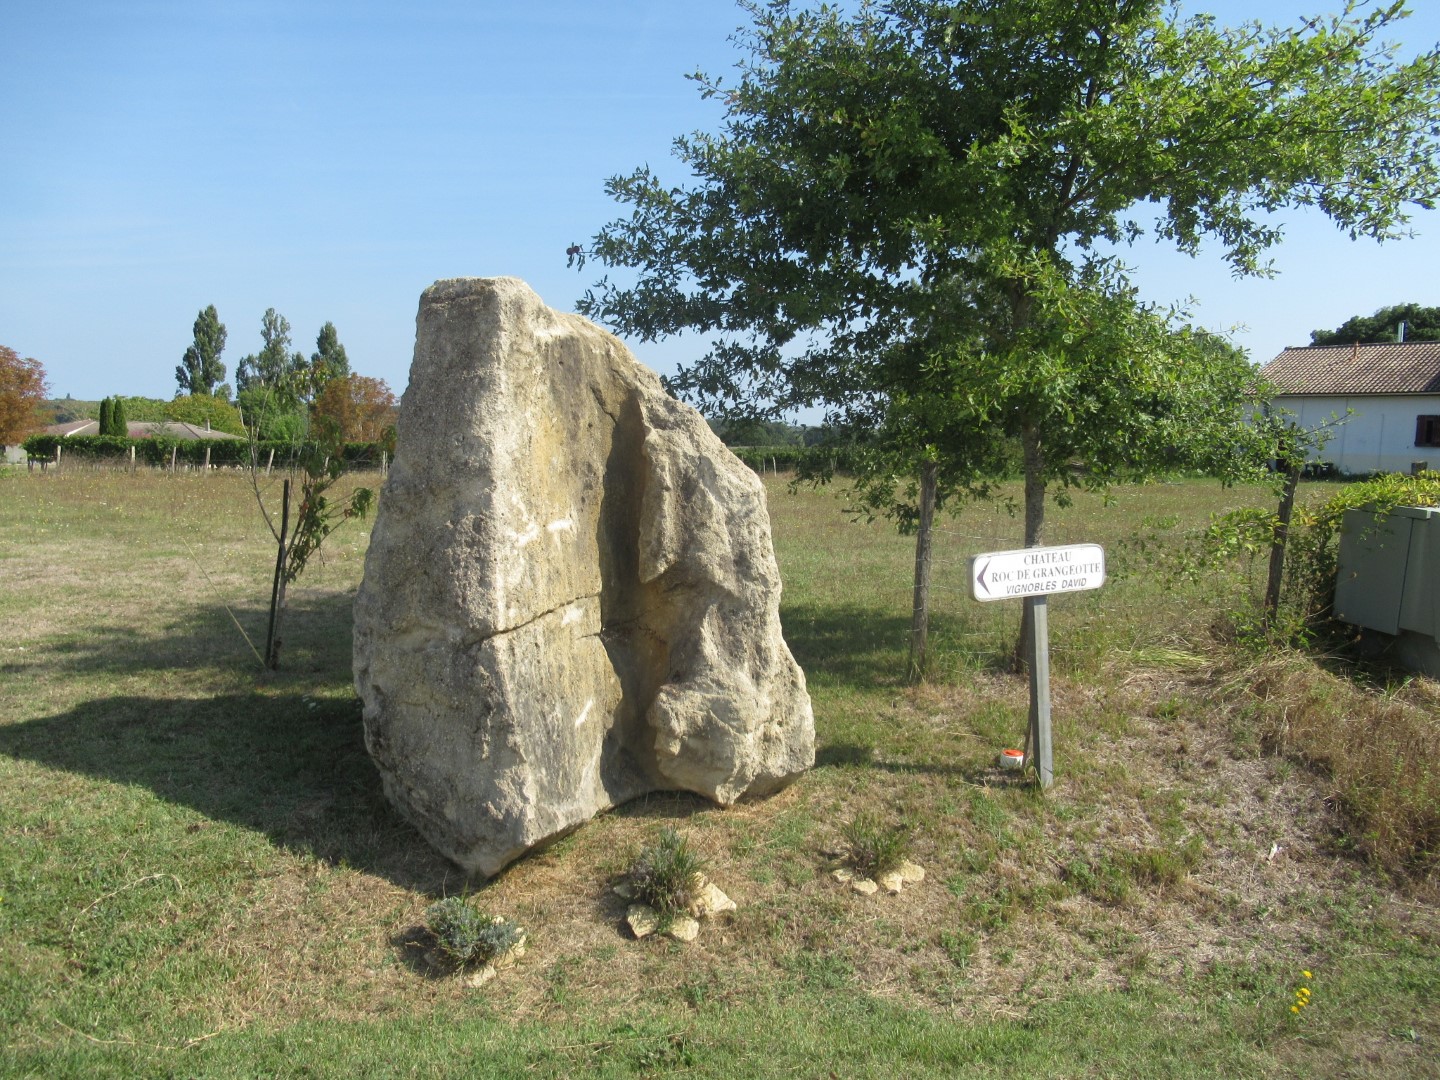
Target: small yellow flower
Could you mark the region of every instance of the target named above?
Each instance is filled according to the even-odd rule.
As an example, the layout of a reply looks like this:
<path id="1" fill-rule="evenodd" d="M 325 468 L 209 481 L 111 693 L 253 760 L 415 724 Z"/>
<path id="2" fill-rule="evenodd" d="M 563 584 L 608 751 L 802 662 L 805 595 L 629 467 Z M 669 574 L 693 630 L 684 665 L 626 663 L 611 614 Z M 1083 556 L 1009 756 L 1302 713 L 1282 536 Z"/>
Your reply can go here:
<path id="1" fill-rule="evenodd" d="M 1290 1011 L 1296 1014 L 1300 1011 L 1298 1006 L 1291 1006 Z"/>
<path id="2" fill-rule="evenodd" d="M 1303 970 L 1302 974 L 1304 978 L 1308 979 L 1312 978 L 1312 973 L 1307 970 Z"/>

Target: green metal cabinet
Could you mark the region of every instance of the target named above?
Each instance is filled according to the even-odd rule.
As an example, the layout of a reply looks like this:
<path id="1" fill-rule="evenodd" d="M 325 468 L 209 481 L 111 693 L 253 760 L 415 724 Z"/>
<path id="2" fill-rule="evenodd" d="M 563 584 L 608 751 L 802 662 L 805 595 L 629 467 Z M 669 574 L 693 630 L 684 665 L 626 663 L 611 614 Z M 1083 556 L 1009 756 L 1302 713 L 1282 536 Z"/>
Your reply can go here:
<path id="1" fill-rule="evenodd" d="M 1334 610 L 1337 619 L 1409 640 L 1402 654 L 1437 653 L 1437 608 L 1440 604 L 1440 508 L 1396 507 L 1380 518 L 1371 510 L 1346 510 L 1342 520 Z M 1428 670 L 1432 665 L 1428 659 L 1418 666 Z"/>

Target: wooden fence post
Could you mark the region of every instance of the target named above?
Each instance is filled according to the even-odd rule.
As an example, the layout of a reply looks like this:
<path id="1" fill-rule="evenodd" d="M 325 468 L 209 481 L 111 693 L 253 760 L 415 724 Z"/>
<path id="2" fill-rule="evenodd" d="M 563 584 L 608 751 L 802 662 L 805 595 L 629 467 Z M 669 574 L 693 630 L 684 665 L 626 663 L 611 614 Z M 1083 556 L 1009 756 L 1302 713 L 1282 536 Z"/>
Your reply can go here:
<path id="1" fill-rule="evenodd" d="M 925 674 L 928 637 L 929 603 L 932 557 L 933 520 L 937 502 L 938 486 L 938 467 L 931 461 L 922 466 L 920 480 L 920 516 L 917 532 L 911 630 L 907 680 L 913 684 L 921 682 Z"/>

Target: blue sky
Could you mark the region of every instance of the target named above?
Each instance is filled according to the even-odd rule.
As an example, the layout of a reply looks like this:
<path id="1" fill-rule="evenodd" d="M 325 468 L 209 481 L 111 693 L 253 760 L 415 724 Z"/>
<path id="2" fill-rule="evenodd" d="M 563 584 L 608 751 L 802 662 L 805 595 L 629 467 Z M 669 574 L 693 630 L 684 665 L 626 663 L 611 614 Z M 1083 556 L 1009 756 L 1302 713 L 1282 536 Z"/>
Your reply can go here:
<path id="1" fill-rule="evenodd" d="M 506 275 L 522 276 L 553 307 L 569 310 L 594 275 L 565 268 L 566 245 L 585 240 L 620 209 L 603 195 L 604 178 L 647 162 L 678 183 L 684 178 L 668 152 L 674 135 L 715 125 L 719 111 L 683 76 L 697 69 L 726 73 L 739 56 L 727 38 L 746 19 L 730 0 L 496 3 L 230 0 L 226 2 L 15 0 L 0 11 L 0 342 L 44 363 L 53 395 L 92 399 L 116 393 L 170 397 L 197 311 L 213 302 L 228 330 L 227 369 L 260 347 L 261 316 L 271 306 L 290 320 L 296 346 L 310 353 L 322 322 L 334 321 L 356 372 L 385 379 L 398 394 L 407 382 L 418 294 L 439 277 Z M 1394 302 L 1440 303 L 1440 213 L 1415 218 L 1416 239 L 1384 245 L 1350 241 L 1318 214 L 1289 217 L 1273 280 L 1233 281 L 1218 256 L 1178 257 L 1145 241 L 1126 255 L 1146 298 L 1166 302 L 1194 297 L 1196 322 L 1226 331 L 1259 361 L 1323 328 Z M 1269 22 L 1339 6 L 1339 0 L 1220 1 L 1186 5 L 1232 23 L 1258 14 Z M 1440 2 L 1420 0 L 1400 35 L 1410 53 L 1440 42 Z M 698 348 L 683 341 L 633 348 L 662 373 Z"/>

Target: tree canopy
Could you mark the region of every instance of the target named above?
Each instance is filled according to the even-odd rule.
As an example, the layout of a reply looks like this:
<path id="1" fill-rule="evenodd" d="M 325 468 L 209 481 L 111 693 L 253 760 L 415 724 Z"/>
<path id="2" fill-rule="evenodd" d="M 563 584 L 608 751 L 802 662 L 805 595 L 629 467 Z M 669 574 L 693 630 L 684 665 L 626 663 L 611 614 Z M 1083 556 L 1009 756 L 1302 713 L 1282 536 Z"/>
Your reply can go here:
<path id="1" fill-rule="evenodd" d="M 198 427 L 208 426 L 214 430 L 240 436 L 246 435 L 240 414 L 233 405 L 215 396 L 203 394 L 179 396 L 166 404 L 166 419 L 192 424 Z"/>
<path id="2" fill-rule="evenodd" d="M 42 364 L 34 358 L 23 358 L 11 347 L 0 345 L 0 445 L 16 445 L 42 425 L 38 411 L 47 394 L 46 374 Z"/>
<path id="3" fill-rule="evenodd" d="M 397 399 L 384 380 L 355 375 L 348 375 L 330 380 L 312 407 L 312 422 L 322 436 L 337 442 L 383 442 L 394 428 Z"/>
<path id="4" fill-rule="evenodd" d="M 631 285 L 601 280 L 579 302 L 583 312 L 646 341 L 689 329 L 712 336 L 710 352 L 681 371 L 672 385 L 711 413 L 726 416 L 821 405 L 831 421 L 883 433 L 908 464 L 943 464 L 957 485 L 973 484 L 998 436 L 1020 439 L 1026 467 L 1026 544 L 1041 541 L 1046 484 L 1071 482 L 1079 458 L 1097 482 L 1189 452 L 1221 451 L 1253 374 L 1238 353 L 1186 328 L 1183 312 L 1141 305 L 1117 258 L 1104 252 L 1150 231 L 1187 253 L 1214 243 L 1238 274 L 1267 274 L 1266 252 L 1282 239 L 1269 211 L 1318 206 L 1349 236 L 1400 237 L 1411 205 L 1431 206 L 1440 185 L 1435 161 L 1440 58 L 1434 50 L 1404 62 L 1381 38 L 1404 13 L 1403 3 L 1350 2 L 1341 14 L 1274 28 L 1251 22 L 1231 29 L 1154 0 L 900 0 L 848 14 L 829 6 L 811 10 L 784 1 L 748 5 L 754 25 L 741 40 L 747 54 L 734 85 L 697 73 L 701 93 L 725 103 L 721 130 L 676 139 L 675 151 L 694 179 L 671 187 L 648 167 L 609 180 L 606 190 L 632 209 L 577 255 L 639 272 Z"/>
<path id="5" fill-rule="evenodd" d="M 273 394 L 282 396 L 295 394 L 295 376 L 306 367 L 303 353 L 291 351 L 291 327 L 287 319 L 269 307 L 264 314 L 261 327 L 262 347 L 259 353 L 244 356 L 237 367 L 237 391 L 264 389 Z"/>
<path id="6" fill-rule="evenodd" d="M 326 321 L 317 335 L 316 352 L 311 355 L 310 364 L 317 388 L 316 392 L 317 396 L 327 383 L 334 379 L 347 377 L 352 373 L 344 346 L 340 343 L 337 330 L 332 322 Z"/>
<path id="7" fill-rule="evenodd" d="M 1355 316 L 1347 320 L 1333 331 L 1317 330 L 1311 332 L 1311 345 L 1325 345 L 1392 342 L 1399 340 L 1399 326 L 1404 323 L 1404 341 L 1440 341 L 1440 307 L 1427 307 L 1412 303 L 1383 307 L 1370 316 Z"/>
<path id="8" fill-rule="evenodd" d="M 193 342 L 186 350 L 176 373 L 179 394 L 194 395 L 213 395 L 218 385 L 224 382 L 226 369 L 220 358 L 226 343 L 227 330 L 219 320 L 215 305 L 209 305 L 198 314 L 193 326 Z"/>

